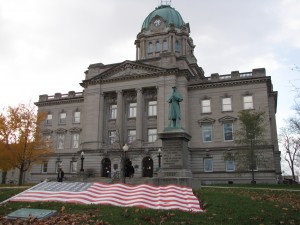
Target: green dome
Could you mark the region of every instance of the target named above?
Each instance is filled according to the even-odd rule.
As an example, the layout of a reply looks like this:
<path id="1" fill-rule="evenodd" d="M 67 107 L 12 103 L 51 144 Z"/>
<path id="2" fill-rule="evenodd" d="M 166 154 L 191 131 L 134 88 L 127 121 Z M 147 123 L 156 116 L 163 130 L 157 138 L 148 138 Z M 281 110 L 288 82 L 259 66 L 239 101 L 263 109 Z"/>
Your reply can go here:
<path id="1" fill-rule="evenodd" d="M 162 5 L 158 7 L 147 16 L 143 23 L 142 28 L 143 29 L 149 30 L 150 28 L 150 23 L 152 19 L 156 16 L 158 16 L 162 17 L 165 21 L 167 26 L 169 26 L 172 22 L 176 28 L 180 28 L 182 25 L 186 25 L 185 24 L 181 16 L 177 10 L 168 5 Z"/>

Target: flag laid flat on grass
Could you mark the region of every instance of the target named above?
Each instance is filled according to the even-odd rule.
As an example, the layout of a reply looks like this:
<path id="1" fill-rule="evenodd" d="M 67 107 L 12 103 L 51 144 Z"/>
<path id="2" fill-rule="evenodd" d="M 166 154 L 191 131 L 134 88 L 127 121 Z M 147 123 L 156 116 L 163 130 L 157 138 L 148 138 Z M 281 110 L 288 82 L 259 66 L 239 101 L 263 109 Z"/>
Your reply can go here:
<path id="1" fill-rule="evenodd" d="M 108 184 L 96 182 L 92 183 L 75 182 L 71 183 L 49 182 L 43 182 L 9 199 L 8 201 L 41 202 L 48 202 L 46 201 L 88 204 L 105 204 L 124 207 L 142 207 L 156 209 L 163 209 L 168 210 L 173 209 L 177 209 L 185 211 L 198 212 L 203 211 L 199 205 L 199 201 L 193 193 L 191 188 L 177 186 L 173 185 L 165 186 L 157 186 L 145 185 L 131 186 L 123 184 Z"/>

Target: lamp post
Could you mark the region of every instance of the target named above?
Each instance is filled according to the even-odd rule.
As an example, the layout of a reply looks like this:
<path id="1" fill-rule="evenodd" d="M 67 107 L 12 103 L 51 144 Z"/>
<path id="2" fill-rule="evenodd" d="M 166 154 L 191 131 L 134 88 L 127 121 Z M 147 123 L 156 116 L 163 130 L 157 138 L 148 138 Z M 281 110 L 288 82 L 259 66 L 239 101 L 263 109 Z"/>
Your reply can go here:
<path id="1" fill-rule="evenodd" d="M 159 148 L 158 151 L 158 157 L 157 155 L 158 159 L 158 166 L 160 170 L 161 167 L 161 156 L 162 158 L 161 152 L 161 148 Z"/>
<path id="2" fill-rule="evenodd" d="M 84 156 L 84 152 L 82 150 L 81 155 L 81 167 L 80 172 L 84 172 L 83 166 L 83 162 L 85 158 Z"/>
<path id="3" fill-rule="evenodd" d="M 126 167 L 126 154 L 129 148 L 127 144 L 126 143 L 123 147 L 124 154 L 123 167 L 123 182 L 125 185 L 126 181 L 126 169 L 125 171 Z"/>

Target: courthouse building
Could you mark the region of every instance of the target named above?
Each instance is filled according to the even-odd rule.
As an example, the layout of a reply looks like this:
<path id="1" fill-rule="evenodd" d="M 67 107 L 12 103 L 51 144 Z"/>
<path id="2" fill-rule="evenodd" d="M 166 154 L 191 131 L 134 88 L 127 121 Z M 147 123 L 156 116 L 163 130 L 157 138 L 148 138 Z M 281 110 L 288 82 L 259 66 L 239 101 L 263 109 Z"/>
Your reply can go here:
<path id="1" fill-rule="evenodd" d="M 281 173 L 280 156 L 277 140 L 276 122 L 277 92 L 273 91 L 271 77 L 267 76 L 264 67 L 244 72 L 234 71 L 224 75 L 216 73 L 206 76 L 201 66 L 198 65 L 194 51 L 195 45 L 190 34 L 190 25 L 184 21 L 179 12 L 169 5 L 162 4 L 149 14 L 144 20 L 135 40 L 136 61 L 127 60 L 106 65 L 101 62 L 89 65 L 81 84 L 82 92 L 54 93 L 50 95 L 40 95 L 36 104 L 39 111 L 48 113 L 43 128 L 43 135 L 54 143 L 55 154 L 42 164 L 35 164 L 27 175 L 27 181 L 38 182 L 46 178 L 55 179 L 58 166 L 63 168 L 67 180 L 74 180 L 79 176 L 81 167 L 81 153 L 84 152 L 83 168 L 85 175 L 99 180 L 123 172 L 124 147 L 126 143 L 128 147 L 126 162 L 134 167 L 134 179 L 144 181 L 156 176 L 159 169 L 164 167 L 164 161 L 161 157 L 166 157 L 159 134 L 164 132 L 169 123 L 168 117 L 169 107 L 168 99 L 172 92 L 172 87 L 176 87 L 184 100 L 180 102 L 181 112 L 181 126 L 191 137 L 188 143 L 187 166 L 194 178 L 199 178 L 203 184 L 218 183 L 250 183 L 252 171 L 239 169 L 238 162 L 227 159 L 226 155 L 233 154 L 242 148 L 234 142 L 234 133 L 239 127 L 238 113 L 243 110 L 259 110 L 265 112 L 266 144 L 261 148 L 267 164 L 256 164 L 255 181 L 273 183 Z"/>

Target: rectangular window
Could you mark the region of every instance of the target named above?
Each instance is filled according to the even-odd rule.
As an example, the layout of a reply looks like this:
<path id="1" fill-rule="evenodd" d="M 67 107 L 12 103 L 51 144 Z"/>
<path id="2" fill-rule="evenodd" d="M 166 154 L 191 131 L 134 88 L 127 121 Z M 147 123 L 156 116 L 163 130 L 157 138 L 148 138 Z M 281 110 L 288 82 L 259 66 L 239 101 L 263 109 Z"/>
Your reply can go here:
<path id="1" fill-rule="evenodd" d="M 45 122 L 46 122 L 46 125 L 51 125 L 52 123 L 52 114 L 48 114 Z"/>
<path id="2" fill-rule="evenodd" d="M 64 146 L 65 134 L 61 133 L 57 135 L 57 149 L 64 149 Z"/>
<path id="3" fill-rule="evenodd" d="M 175 50 L 176 52 L 180 52 L 180 45 L 178 40 L 176 40 L 175 43 Z"/>
<path id="4" fill-rule="evenodd" d="M 42 167 L 42 173 L 47 173 L 48 171 L 48 162 L 43 162 Z"/>
<path id="5" fill-rule="evenodd" d="M 78 112 L 74 112 L 73 123 L 80 123 L 80 112 L 76 111 Z"/>
<path id="6" fill-rule="evenodd" d="M 116 142 L 116 131 L 109 131 L 109 144 L 112 144 Z"/>
<path id="7" fill-rule="evenodd" d="M 245 110 L 249 109 L 253 109 L 254 108 L 253 105 L 253 96 L 244 96 L 243 99 L 243 106 Z"/>
<path id="8" fill-rule="evenodd" d="M 227 141 L 232 141 L 233 139 L 233 124 L 231 123 L 225 123 L 223 124 L 224 132 L 224 140 Z"/>
<path id="9" fill-rule="evenodd" d="M 132 143 L 135 139 L 136 141 L 136 130 L 128 130 L 128 143 Z"/>
<path id="10" fill-rule="evenodd" d="M 157 138 L 157 129 L 148 129 L 148 142 L 155 142 Z"/>
<path id="11" fill-rule="evenodd" d="M 156 116 L 157 114 L 157 101 L 149 101 L 148 104 L 148 116 Z"/>
<path id="12" fill-rule="evenodd" d="M 137 107 L 137 103 L 130 103 L 129 106 L 129 118 L 133 118 L 136 117 Z"/>
<path id="13" fill-rule="evenodd" d="M 235 171 L 235 164 L 233 160 L 227 160 L 226 163 L 226 171 L 229 172 Z"/>
<path id="14" fill-rule="evenodd" d="M 203 142 L 211 142 L 212 140 L 212 124 L 202 124 L 202 130 Z"/>
<path id="15" fill-rule="evenodd" d="M 71 147 L 74 148 L 78 148 L 79 146 L 79 133 L 72 133 L 71 136 L 72 134 L 71 139 L 71 143 L 72 141 Z"/>
<path id="16" fill-rule="evenodd" d="M 204 158 L 204 172 L 213 172 L 213 162 L 212 158 Z"/>
<path id="17" fill-rule="evenodd" d="M 208 100 L 202 100 L 202 113 L 211 113 L 211 100 L 207 99 Z"/>
<path id="18" fill-rule="evenodd" d="M 77 161 L 71 161 L 70 166 L 70 172 L 72 173 L 76 173 L 77 171 Z"/>
<path id="19" fill-rule="evenodd" d="M 64 112 L 60 113 L 59 124 L 66 124 L 66 114 L 67 113 Z"/>
<path id="20" fill-rule="evenodd" d="M 110 119 L 116 119 L 117 117 L 117 105 L 110 105 Z"/>
<path id="21" fill-rule="evenodd" d="M 232 107 L 231 98 L 223 98 L 222 101 L 222 111 L 232 111 Z"/>

